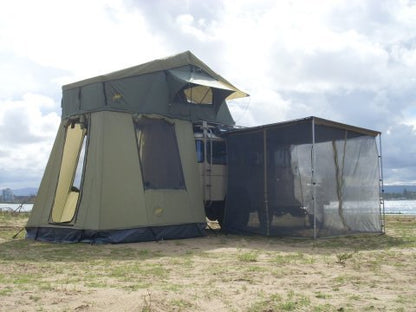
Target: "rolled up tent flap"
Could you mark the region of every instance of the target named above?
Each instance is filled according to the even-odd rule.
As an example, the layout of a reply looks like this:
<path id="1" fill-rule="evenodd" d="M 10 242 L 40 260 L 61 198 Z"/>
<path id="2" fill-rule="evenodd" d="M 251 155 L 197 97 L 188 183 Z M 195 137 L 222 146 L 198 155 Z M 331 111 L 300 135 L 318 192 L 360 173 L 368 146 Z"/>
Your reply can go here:
<path id="1" fill-rule="evenodd" d="M 183 90 L 185 96 L 190 103 L 197 104 L 213 104 L 215 98 L 220 104 L 238 90 L 237 89 L 226 84 L 210 76 L 204 72 L 196 68 L 189 68 L 188 66 L 166 71 L 171 82 L 170 85 L 170 92 L 172 100 L 176 96 L 179 91 Z"/>
<path id="2" fill-rule="evenodd" d="M 179 69 L 174 69 L 168 71 L 178 79 L 183 81 L 197 85 L 205 86 L 219 89 L 223 89 L 227 90 L 238 91 L 235 88 L 228 86 L 222 82 L 215 79 L 211 77 L 203 72 L 189 71 L 186 67 L 186 69 L 177 68 Z"/>

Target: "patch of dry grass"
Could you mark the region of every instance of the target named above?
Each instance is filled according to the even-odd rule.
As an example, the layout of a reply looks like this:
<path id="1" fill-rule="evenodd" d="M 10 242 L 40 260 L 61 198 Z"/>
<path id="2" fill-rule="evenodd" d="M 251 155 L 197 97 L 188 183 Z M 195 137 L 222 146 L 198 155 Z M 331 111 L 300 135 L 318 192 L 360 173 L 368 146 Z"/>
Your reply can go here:
<path id="1" fill-rule="evenodd" d="M 109 311 L 113 310 L 136 311 L 353 311 L 361 310 L 376 311 L 416 311 L 416 217 L 402 216 L 387 216 L 387 235 L 363 235 L 317 240 L 303 240 L 225 235 L 209 233 L 207 237 L 194 239 L 114 245 L 62 244 L 45 243 L 23 240 L 23 232 L 15 239 L 11 238 L 26 221 L 27 215 L 13 216 L 3 212 L 0 216 L 0 311 L 20 310 L 29 311 Z"/>

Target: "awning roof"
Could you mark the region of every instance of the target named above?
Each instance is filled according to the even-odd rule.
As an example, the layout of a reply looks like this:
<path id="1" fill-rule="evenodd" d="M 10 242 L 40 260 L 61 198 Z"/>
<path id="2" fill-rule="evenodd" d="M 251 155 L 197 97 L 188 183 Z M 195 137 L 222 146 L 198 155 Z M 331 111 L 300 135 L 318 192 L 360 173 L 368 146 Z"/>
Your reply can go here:
<path id="1" fill-rule="evenodd" d="M 313 116 L 305 118 L 282 122 L 252 127 L 242 128 L 234 130 L 227 132 L 227 134 L 240 133 L 256 131 L 261 130 L 267 128 L 274 128 L 285 127 L 293 125 L 300 124 L 307 122 L 311 122 L 314 121 L 315 125 L 329 126 L 330 127 L 339 129 L 346 130 L 361 134 L 375 137 L 381 134 L 381 132 L 364 128 L 358 127 L 337 122 L 317 117 Z"/>

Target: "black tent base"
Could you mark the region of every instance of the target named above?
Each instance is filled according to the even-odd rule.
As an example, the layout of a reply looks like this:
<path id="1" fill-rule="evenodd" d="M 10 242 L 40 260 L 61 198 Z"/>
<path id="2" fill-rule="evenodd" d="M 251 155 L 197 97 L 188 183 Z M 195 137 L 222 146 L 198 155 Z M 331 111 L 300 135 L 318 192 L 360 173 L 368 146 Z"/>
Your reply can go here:
<path id="1" fill-rule="evenodd" d="M 106 244 L 127 243 L 151 241 L 156 241 L 172 239 L 179 239 L 197 237 L 206 235 L 205 230 L 206 223 L 195 223 L 191 224 L 173 225 L 168 226 L 135 228 L 131 229 L 113 230 L 83 230 L 64 227 L 26 227 L 26 239 L 30 239 L 47 242 L 68 243 L 74 243 L 81 242 L 95 244 Z"/>

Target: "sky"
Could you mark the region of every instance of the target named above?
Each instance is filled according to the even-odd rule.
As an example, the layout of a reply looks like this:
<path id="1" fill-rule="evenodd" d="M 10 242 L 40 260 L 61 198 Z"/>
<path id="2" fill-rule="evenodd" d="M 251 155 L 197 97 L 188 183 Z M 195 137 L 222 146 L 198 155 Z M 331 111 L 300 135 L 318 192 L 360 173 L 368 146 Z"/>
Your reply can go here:
<path id="1" fill-rule="evenodd" d="M 60 122 L 62 85 L 190 50 L 215 71 L 252 96 L 228 105 L 238 125 L 252 126 L 314 116 L 375 130 L 382 131 L 382 149 L 385 184 L 416 184 L 416 1 L 386 0 L 318 0 L 292 1 L 242 0 L 235 1 L 201 0 L 87 0 L 44 0 L 30 1 L 0 1 L 0 189 L 11 188 L 38 187 Z"/>

